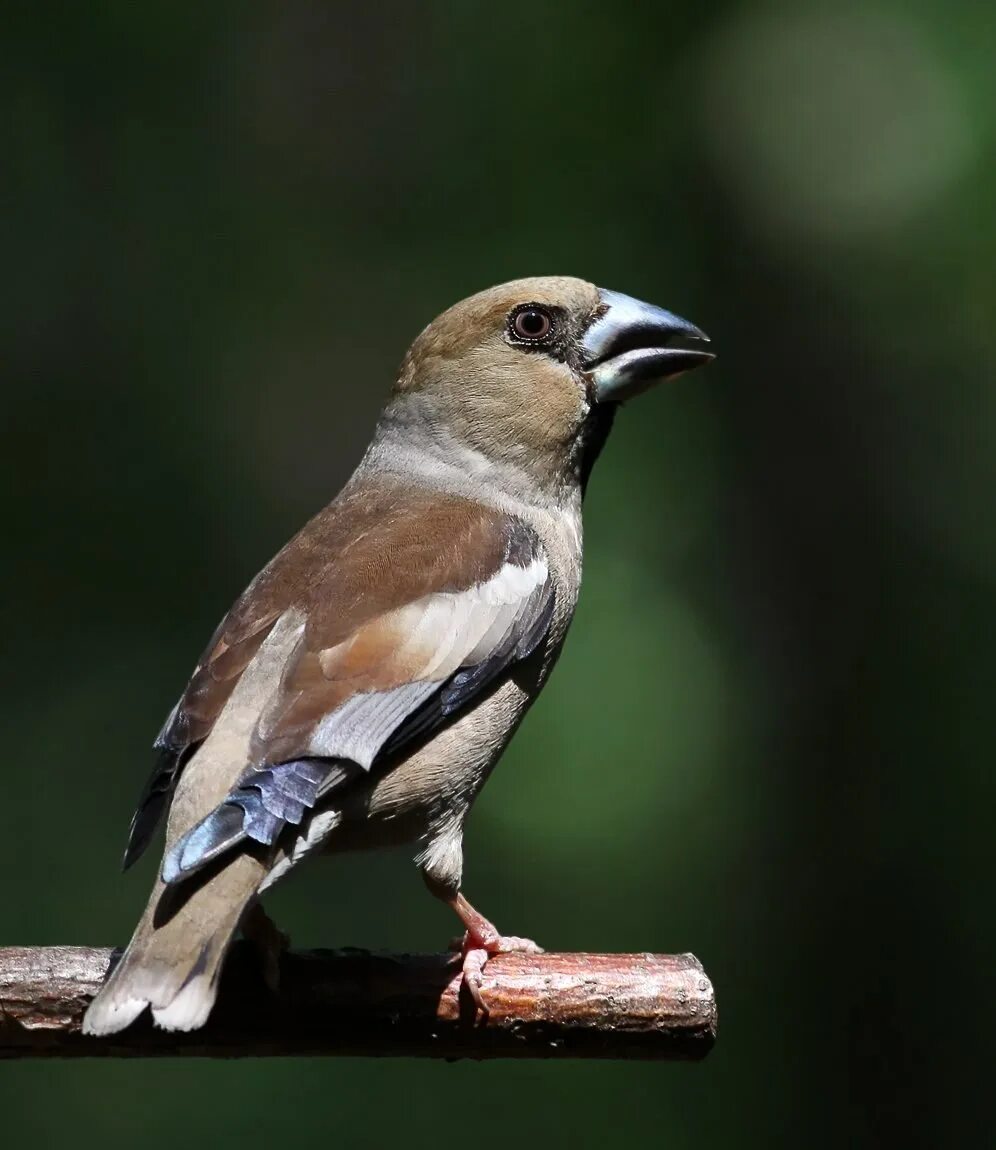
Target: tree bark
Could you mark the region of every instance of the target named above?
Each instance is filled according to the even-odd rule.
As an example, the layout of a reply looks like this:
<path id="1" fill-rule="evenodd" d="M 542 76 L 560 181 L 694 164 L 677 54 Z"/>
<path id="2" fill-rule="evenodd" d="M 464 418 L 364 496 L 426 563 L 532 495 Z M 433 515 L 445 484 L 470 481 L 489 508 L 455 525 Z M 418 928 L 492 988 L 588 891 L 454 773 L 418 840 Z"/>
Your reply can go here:
<path id="1" fill-rule="evenodd" d="M 76 947 L 0 948 L 0 1058 L 195 1056 L 207 1057 L 357 1055 L 462 1058 L 545 1058 L 702 1059 L 716 1037 L 717 1014 L 711 983 L 694 955 L 508 954 L 491 959 L 485 967 L 481 993 L 489 1013 L 480 1015 L 461 986 L 459 963 L 453 955 L 391 955 L 355 950 L 288 952 L 281 956 L 279 994 L 264 986 L 256 953 L 245 943 L 237 943 L 228 959 L 217 1004 L 206 1028 L 189 1034 L 159 1032 L 144 1018 L 120 1034 L 97 1039 L 80 1033 L 82 1015 L 120 951 Z"/>

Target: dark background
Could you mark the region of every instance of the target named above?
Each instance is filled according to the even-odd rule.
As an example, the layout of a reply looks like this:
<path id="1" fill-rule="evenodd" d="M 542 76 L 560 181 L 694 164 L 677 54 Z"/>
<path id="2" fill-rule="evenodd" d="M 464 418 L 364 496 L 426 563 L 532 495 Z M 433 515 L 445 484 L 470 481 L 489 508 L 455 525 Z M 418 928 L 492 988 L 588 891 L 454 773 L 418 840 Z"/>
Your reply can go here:
<path id="1" fill-rule="evenodd" d="M 0 1072 L 3 1141 L 61 1147 L 86 1135 L 105 1147 L 308 1145 L 504 1148 L 511 1146 L 964 1146 L 987 1140 L 993 1029 L 993 624 L 996 617 L 996 324 L 996 80 L 993 6 L 973 3 L 620 4 L 179 4 L 144 1 L 8 9 L 2 65 L 5 119 L 3 369 L 4 779 L 0 816 L 0 944 L 123 944 L 143 904 L 156 860 L 121 878 L 117 864 L 154 735 L 217 620 L 254 572 L 338 487 L 356 462 L 407 342 L 442 308 L 487 285 L 527 274 L 572 273 L 675 309 L 711 333 L 720 359 L 624 412 L 596 473 L 586 511 L 587 577 L 575 626 L 557 674 L 484 794 L 468 829 L 467 893 L 504 928 L 560 949 L 696 951 L 717 985 L 722 1025 L 717 1049 L 701 1066 L 310 1061 L 6 1064 Z M 270 903 L 296 943 L 437 949 L 454 928 L 403 855 L 351 858 L 306 869 Z"/>

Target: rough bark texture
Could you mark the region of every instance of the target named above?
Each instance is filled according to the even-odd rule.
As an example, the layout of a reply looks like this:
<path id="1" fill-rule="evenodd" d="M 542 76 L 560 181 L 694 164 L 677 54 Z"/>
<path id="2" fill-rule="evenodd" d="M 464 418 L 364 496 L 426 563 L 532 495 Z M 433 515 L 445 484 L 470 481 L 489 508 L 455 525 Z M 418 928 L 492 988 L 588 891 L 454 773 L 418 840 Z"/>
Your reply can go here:
<path id="1" fill-rule="evenodd" d="M 460 989 L 459 968 L 451 955 L 388 955 L 356 950 L 293 952 L 282 955 L 280 992 L 276 996 L 263 985 L 256 953 L 237 943 L 227 963 L 218 1003 L 207 1028 L 190 1034 L 157 1032 L 145 1018 L 121 1034 L 97 1040 L 79 1033 L 82 1014 L 120 952 L 77 947 L 0 948 L 0 1058 L 45 1057 L 352 1055 L 490 1058 L 501 1057 L 564 1058 L 701 1059 L 715 1041 L 717 1018 L 712 985 L 693 955 L 513 954 L 493 958 L 485 968 L 482 994 L 490 1013 L 476 1018 L 472 1001 Z"/>

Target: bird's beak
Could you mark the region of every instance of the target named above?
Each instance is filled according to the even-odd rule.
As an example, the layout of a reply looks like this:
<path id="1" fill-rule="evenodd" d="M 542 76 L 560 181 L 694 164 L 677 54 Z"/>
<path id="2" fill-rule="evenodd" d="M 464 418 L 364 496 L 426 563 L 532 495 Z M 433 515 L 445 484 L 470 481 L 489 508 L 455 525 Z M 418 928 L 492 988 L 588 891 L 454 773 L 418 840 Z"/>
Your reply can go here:
<path id="1" fill-rule="evenodd" d="M 591 379 L 597 402 L 618 402 L 640 393 L 659 382 L 711 361 L 715 356 L 702 346 L 709 339 L 698 327 L 671 313 L 623 294 L 601 289 L 602 310 L 582 338 L 583 368 Z"/>

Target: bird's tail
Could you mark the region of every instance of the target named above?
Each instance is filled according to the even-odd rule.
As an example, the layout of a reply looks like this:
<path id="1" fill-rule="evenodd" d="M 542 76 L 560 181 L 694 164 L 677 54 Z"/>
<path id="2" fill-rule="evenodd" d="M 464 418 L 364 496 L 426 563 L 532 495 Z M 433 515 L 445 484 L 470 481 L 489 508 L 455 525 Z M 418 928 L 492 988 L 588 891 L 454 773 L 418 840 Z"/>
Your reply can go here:
<path id="1" fill-rule="evenodd" d="M 149 1006 L 156 1025 L 169 1030 L 192 1030 L 204 1025 L 215 1001 L 221 967 L 234 935 L 275 860 L 256 843 L 231 855 L 220 853 L 194 875 L 174 874 L 166 867 L 169 886 L 157 877 L 147 908 L 121 960 L 88 1009 L 82 1025 L 86 1034 L 110 1034 L 124 1029 Z M 176 844 L 226 799 L 250 762 L 250 745 L 255 728 L 300 640 L 305 622 L 300 614 L 290 610 L 282 616 L 242 674 L 209 734 L 183 767 L 173 791 L 166 831 L 166 857 L 171 858 Z"/>
<path id="2" fill-rule="evenodd" d="M 251 903 L 268 869 L 250 854 L 238 854 L 227 865 L 188 892 L 184 887 L 166 887 L 158 878 L 150 902 L 122 958 L 89 1007 L 83 1021 L 83 1033 L 98 1035 L 114 1033 L 127 1027 L 149 1006 L 156 1025 L 166 1030 L 189 1031 L 203 1026 L 214 1005 L 222 963 L 245 910 Z"/>

